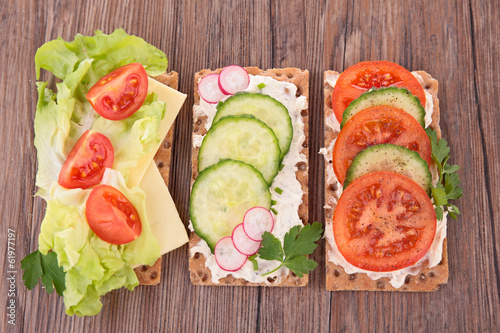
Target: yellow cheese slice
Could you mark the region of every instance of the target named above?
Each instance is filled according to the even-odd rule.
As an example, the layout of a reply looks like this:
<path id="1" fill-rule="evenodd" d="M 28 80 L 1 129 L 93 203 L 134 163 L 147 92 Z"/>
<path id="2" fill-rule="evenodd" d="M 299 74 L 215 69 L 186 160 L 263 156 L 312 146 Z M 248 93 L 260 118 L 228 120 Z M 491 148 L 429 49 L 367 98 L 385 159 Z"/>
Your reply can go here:
<path id="1" fill-rule="evenodd" d="M 150 162 L 142 179 L 139 185 L 141 189 L 145 192 L 146 198 L 146 211 L 153 235 L 158 239 L 162 255 L 179 247 L 188 242 L 188 238 L 186 230 L 180 218 L 172 198 L 156 165 L 153 159 Z"/>
<path id="2" fill-rule="evenodd" d="M 162 140 L 167 134 L 182 106 L 186 98 L 186 94 L 181 93 L 151 78 L 148 78 L 148 92 L 155 92 L 158 96 L 158 101 L 164 101 L 166 105 L 166 109 L 165 116 L 160 123 L 158 133 Z M 161 144 L 161 140 L 152 151 L 142 156 L 139 160 L 137 165 L 131 170 L 127 184 L 130 187 L 137 186 L 141 181 L 149 165 Z"/>

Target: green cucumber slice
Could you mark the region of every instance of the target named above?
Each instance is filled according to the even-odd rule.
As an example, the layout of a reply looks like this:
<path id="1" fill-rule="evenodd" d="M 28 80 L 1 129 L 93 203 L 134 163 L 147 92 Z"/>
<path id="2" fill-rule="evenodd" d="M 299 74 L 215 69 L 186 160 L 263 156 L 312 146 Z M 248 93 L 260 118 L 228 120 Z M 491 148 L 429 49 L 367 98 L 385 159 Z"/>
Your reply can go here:
<path id="1" fill-rule="evenodd" d="M 367 148 L 363 150 L 356 155 L 347 171 L 344 186 L 345 188 L 356 179 L 371 172 L 380 171 L 389 171 L 401 174 L 413 180 L 429 193 L 432 177 L 427 162 L 421 158 L 419 154 L 405 147 L 389 144 L 379 144 Z"/>
<path id="2" fill-rule="evenodd" d="M 273 131 L 261 121 L 255 118 L 247 116 L 236 117 L 228 116 L 220 120 L 212 126 L 204 138 L 199 151 L 198 160 L 198 172 L 202 171 L 211 165 L 218 163 L 220 160 L 229 159 L 242 161 L 253 166 L 261 173 L 269 186 L 279 170 L 281 152 L 279 147 L 279 143 Z"/>
<path id="3" fill-rule="evenodd" d="M 281 161 L 288 151 L 293 137 L 293 127 L 289 112 L 283 104 L 270 96 L 257 93 L 239 93 L 229 98 L 225 101 L 217 106 L 218 111 L 214 118 L 213 123 L 215 123 L 224 117 L 229 116 L 250 115 L 262 121 L 272 129 L 278 139 L 281 152 Z"/>
<path id="4" fill-rule="evenodd" d="M 189 205 L 191 222 L 196 233 L 199 237 L 205 240 L 213 253 L 215 246 L 220 239 L 227 236 L 231 236 L 232 232 L 236 225 L 242 223 L 244 215 L 250 208 L 258 206 L 269 209 L 271 205 L 271 196 L 268 185 L 260 172 L 250 165 L 240 161 L 225 160 L 206 169 L 200 173 L 193 185 Z"/>
<path id="5" fill-rule="evenodd" d="M 425 109 L 421 104 L 419 99 L 412 94 L 405 88 L 388 87 L 386 88 L 382 88 L 369 91 L 363 94 L 352 102 L 346 109 L 343 114 L 343 119 L 341 125 L 341 129 L 351 117 L 360 111 L 373 106 L 384 105 L 389 105 L 403 110 L 411 115 L 425 128 Z"/>

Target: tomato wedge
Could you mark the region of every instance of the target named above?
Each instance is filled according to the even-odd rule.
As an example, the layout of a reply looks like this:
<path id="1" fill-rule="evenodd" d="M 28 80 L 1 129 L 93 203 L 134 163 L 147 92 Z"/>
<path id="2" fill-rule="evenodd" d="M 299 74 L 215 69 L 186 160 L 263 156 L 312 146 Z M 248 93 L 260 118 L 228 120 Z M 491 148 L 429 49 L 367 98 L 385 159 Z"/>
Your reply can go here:
<path id="1" fill-rule="evenodd" d="M 341 254 L 348 262 L 357 267 L 366 270 L 380 272 L 394 271 L 413 265 L 425 255 L 433 242 L 436 231 L 436 217 L 433 205 L 426 193 L 418 184 L 406 177 L 396 173 L 382 171 L 370 173 L 359 178 L 349 185 L 340 197 L 333 218 L 333 230 L 336 244 Z"/>
<path id="2" fill-rule="evenodd" d="M 421 104 L 425 106 L 426 100 L 424 90 L 416 78 L 412 75 L 410 71 L 399 65 L 388 61 L 365 61 L 352 66 L 347 69 L 341 74 L 336 83 L 332 95 L 332 107 L 338 121 L 341 123 L 344 111 L 352 101 L 368 90 L 373 87 L 377 88 L 393 86 L 398 87 L 403 87 L 407 89 L 420 100 Z"/>
<path id="3" fill-rule="evenodd" d="M 79 188 L 86 189 L 94 186 L 100 183 L 106 168 L 112 168 L 114 161 L 114 149 L 109 139 L 104 135 L 100 133 L 88 130 L 80 138 L 72 149 L 63 165 L 57 182 L 62 186 L 69 189 Z"/>
<path id="4" fill-rule="evenodd" d="M 109 243 L 116 244 L 126 244 L 136 239 L 141 233 L 142 227 L 139 215 L 132 203 L 117 189 L 108 185 L 99 185 L 93 188 L 87 200 L 85 213 L 88 224 L 94 233 L 101 239 Z"/>
<path id="5" fill-rule="evenodd" d="M 121 67 L 101 78 L 96 84 L 92 86 L 86 96 L 96 112 L 103 117 L 110 120 L 119 120 L 126 119 L 137 111 L 142 105 L 146 99 L 148 87 L 148 76 L 143 66 L 139 63 L 133 63 Z"/>
<path id="6" fill-rule="evenodd" d="M 368 147 L 377 144 L 388 143 L 405 147 L 420 154 L 421 157 L 430 165 L 432 160 L 431 153 L 431 145 L 428 137 L 422 126 L 410 115 L 404 111 L 395 107 L 394 106 L 376 106 L 365 109 L 354 115 L 345 125 L 337 137 L 333 151 L 333 168 L 339 182 L 343 185 L 345 178 L 346 172 L 356 154 Z"/>

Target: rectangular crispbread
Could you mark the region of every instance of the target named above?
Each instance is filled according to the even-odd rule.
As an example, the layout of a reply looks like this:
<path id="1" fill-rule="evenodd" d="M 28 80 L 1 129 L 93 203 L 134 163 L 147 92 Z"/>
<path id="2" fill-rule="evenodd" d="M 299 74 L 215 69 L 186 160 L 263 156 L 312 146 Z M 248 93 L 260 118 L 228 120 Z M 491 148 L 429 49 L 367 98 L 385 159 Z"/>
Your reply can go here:
<path id="1" fill-rule="evenodd" d="M 269 278 L 269 284 L 263 283 L 252 283 L 240 278 L 236 279 L 230 274 L 225 277 L 220 279 L 218 284 L 212 283 L 210 269 L 205 267 L 205 257 L 200 253 L 195 253 L 189 260 L 190 279 L 193 285 L 232 285 L 239 286 L 243 285 L 252 286 L 305 286 L 308 282 L 308 274 L 301 279 L 292 272 L 287 276 L 282 278 L 279 283 Z M 284 81 L 292 83 L 297 87 L 297 96 L 302 95 L 308 98 L 309 88 L 309 71 L 295 68 L 274 69 L 264 70 L 253 67 L 246 67 L 247 72 L 252 75 L 259 75 L 268 76 L 280 81 Z M 296 177 L 301 184 L 303 192 L 302 203 L 299 208 L 299 216 L 304 224 L 308 224 L 308 184 L 309 136 L 308 109 L 301 111 L 301 116 L 304 123 L 305 140 L 301 152 L 307 157 L 307 162 L 297 165 Z M 221 69 L 213 70 L 205 69 L 195 74 L 194 85 L 195 105 L 199 105 L 200 101 L 200 97 L 198 93 L 198 84 L 201 78 L 212 73 L 219 73 Z M 208 132 L 205 127 L 207 116 L 196 117 L 193 113 L 193 134 L 204 135 Z M 192 172 L 191 187 L 198 175 L 197 160 L 199 148 L 192 148 Z M 195 233 L 191 232 L 189 244 L 189 250 L 201 240 Z"/>
<path id="2" fill-rule="evenodd" d="M 171 165 L 171 160 L 174 132 L 174 125 L 172 125 L 157 152 L 154 159 L 166 185 L 169 186 L 169 176 Z M 162 256 L 151 266 L 147 265 L 143 265 L 136 268 L 134 270 L 138 278 L 140 284 L 145 285 L 156 285 L 160 283 L 161 277 Z M 162 74 L 153 78 L 159 82 L 176 90 L 178 89 L 179 75 L 175 72 L 171 72 Z"/>
<path id="3" fill-rule="evenodd" d="M 331 249 L 330 243 L 326 240 L 325 252 L 326 272 L 326 289 L 335 291 L 340 290 L 374 290 L 397 291 L 413 291 L 417 292 L 437 290 L 440 285 L 447 283 L 448 276 L 447 240 L 445 237 L 443 245 L 443 256 L 441 262 L 435 267 L 422 269 L 416 276 L 408 275 L 405 280 L 403 286 L 397 289 L 390 284 L 388 278 L 383 278 L 376 280 L 372 280 L 365 274 L 361 273 L 347 274 L 341 266 L 338 266 L 328 260 L 328 253 Z M 441 136 L 441 131 L 439 125 L 440 114 L 439 105 L 439 101 L 437 97 L 438 89 L 438 81 L 432 78 L 428 73 L 421 71 L 416 72 L 423 78 L 423 89 L 432 95 L 434 105 L 433 110 L 431 127 L 437 132 L 439 139 Z M 332 103 L 332 94 L 333 88 L 326 80 L 327 75 L 340 74 L 331 70 L 324 73 L 324 91 L 325 147 L 328 147 L 333 140 L 337 137 L 338 133 L 326 125 L 327 119 L 333 114 Z M 336 185 L 325 181 L 325 225 L 331 224 L 337 200 L 338 201 Z M 328 174 L 328 168 L 333 168 L 330 160 L 325 161 L 325 174 Z"/>

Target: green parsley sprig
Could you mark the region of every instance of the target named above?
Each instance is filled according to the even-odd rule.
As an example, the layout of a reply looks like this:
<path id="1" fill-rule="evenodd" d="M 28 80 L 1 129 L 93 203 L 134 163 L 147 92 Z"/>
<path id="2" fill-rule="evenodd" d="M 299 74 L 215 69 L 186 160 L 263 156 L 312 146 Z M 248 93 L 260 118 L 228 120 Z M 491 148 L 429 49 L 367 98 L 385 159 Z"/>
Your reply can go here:
<path id="1" fill-rule="evenodd" d="M 51 294 L 55 286 L 55 288 L 58 294 L 62 296 L 63 292 L 66 288 L 65 283 L 65 273 L 62 268 L 58 265 L 57 254 L 54 252 L 50 252 L 44 255 L 37 250 L 24 258 L 21 262 L 21 267 L 24 271 L 23 276 L 22 277 L 26 286 L 29 290 L 33 289 L 39 282 L 40 278 L 48 294 Z"/>
<path id="2" fill-rule="evenodd" d="M 447 211 L 452 218 L 456 220 L 458 215 L 460 214 L 458 207 L 450 203 L 449 200 L 458 199 L 463 196 L 463 190 L 460 186 L 460 180 L 457 172 L 460 168 L 460 166 L 447 164 L 450 157 L 449 153 L 450 149 L 447 144 L 446 140 L 442 138 L 438 140 L 437 133 L 433 130 L 427 127 L 426 132 L 431 142 L 432 154 L 432 158 L 437 166 L 439 176 L 439 180 L 435 187 L 431 185 L 432 196 L 434 201 L 437 220 L 443 220 L 443 211 Z"/>
<path id="3" fill-rule="evenodd" d="M 281 263 L 276 269 L 262 275 L 268 275 L 276 271 L 283 266 L 288 268 L 300 277 L 312 271 L 318 264 L 313 260 L 307 258 L 307 255 L 312 254 L 318 245 L 314 243 L 320 239 L 323 231 L 322 225 L 317 222 L 301 227 L 300 225 L 294 226 L 285 234 L 283 247 L 279 239 L 269 232 L 265 232 L 262 237 L 263 239 L 258 254 L 261 259 L 268 260 L 275 260 Z M 256 269 L 255 255 L 251 260 L 254 265 L 254 269 Z"/>

